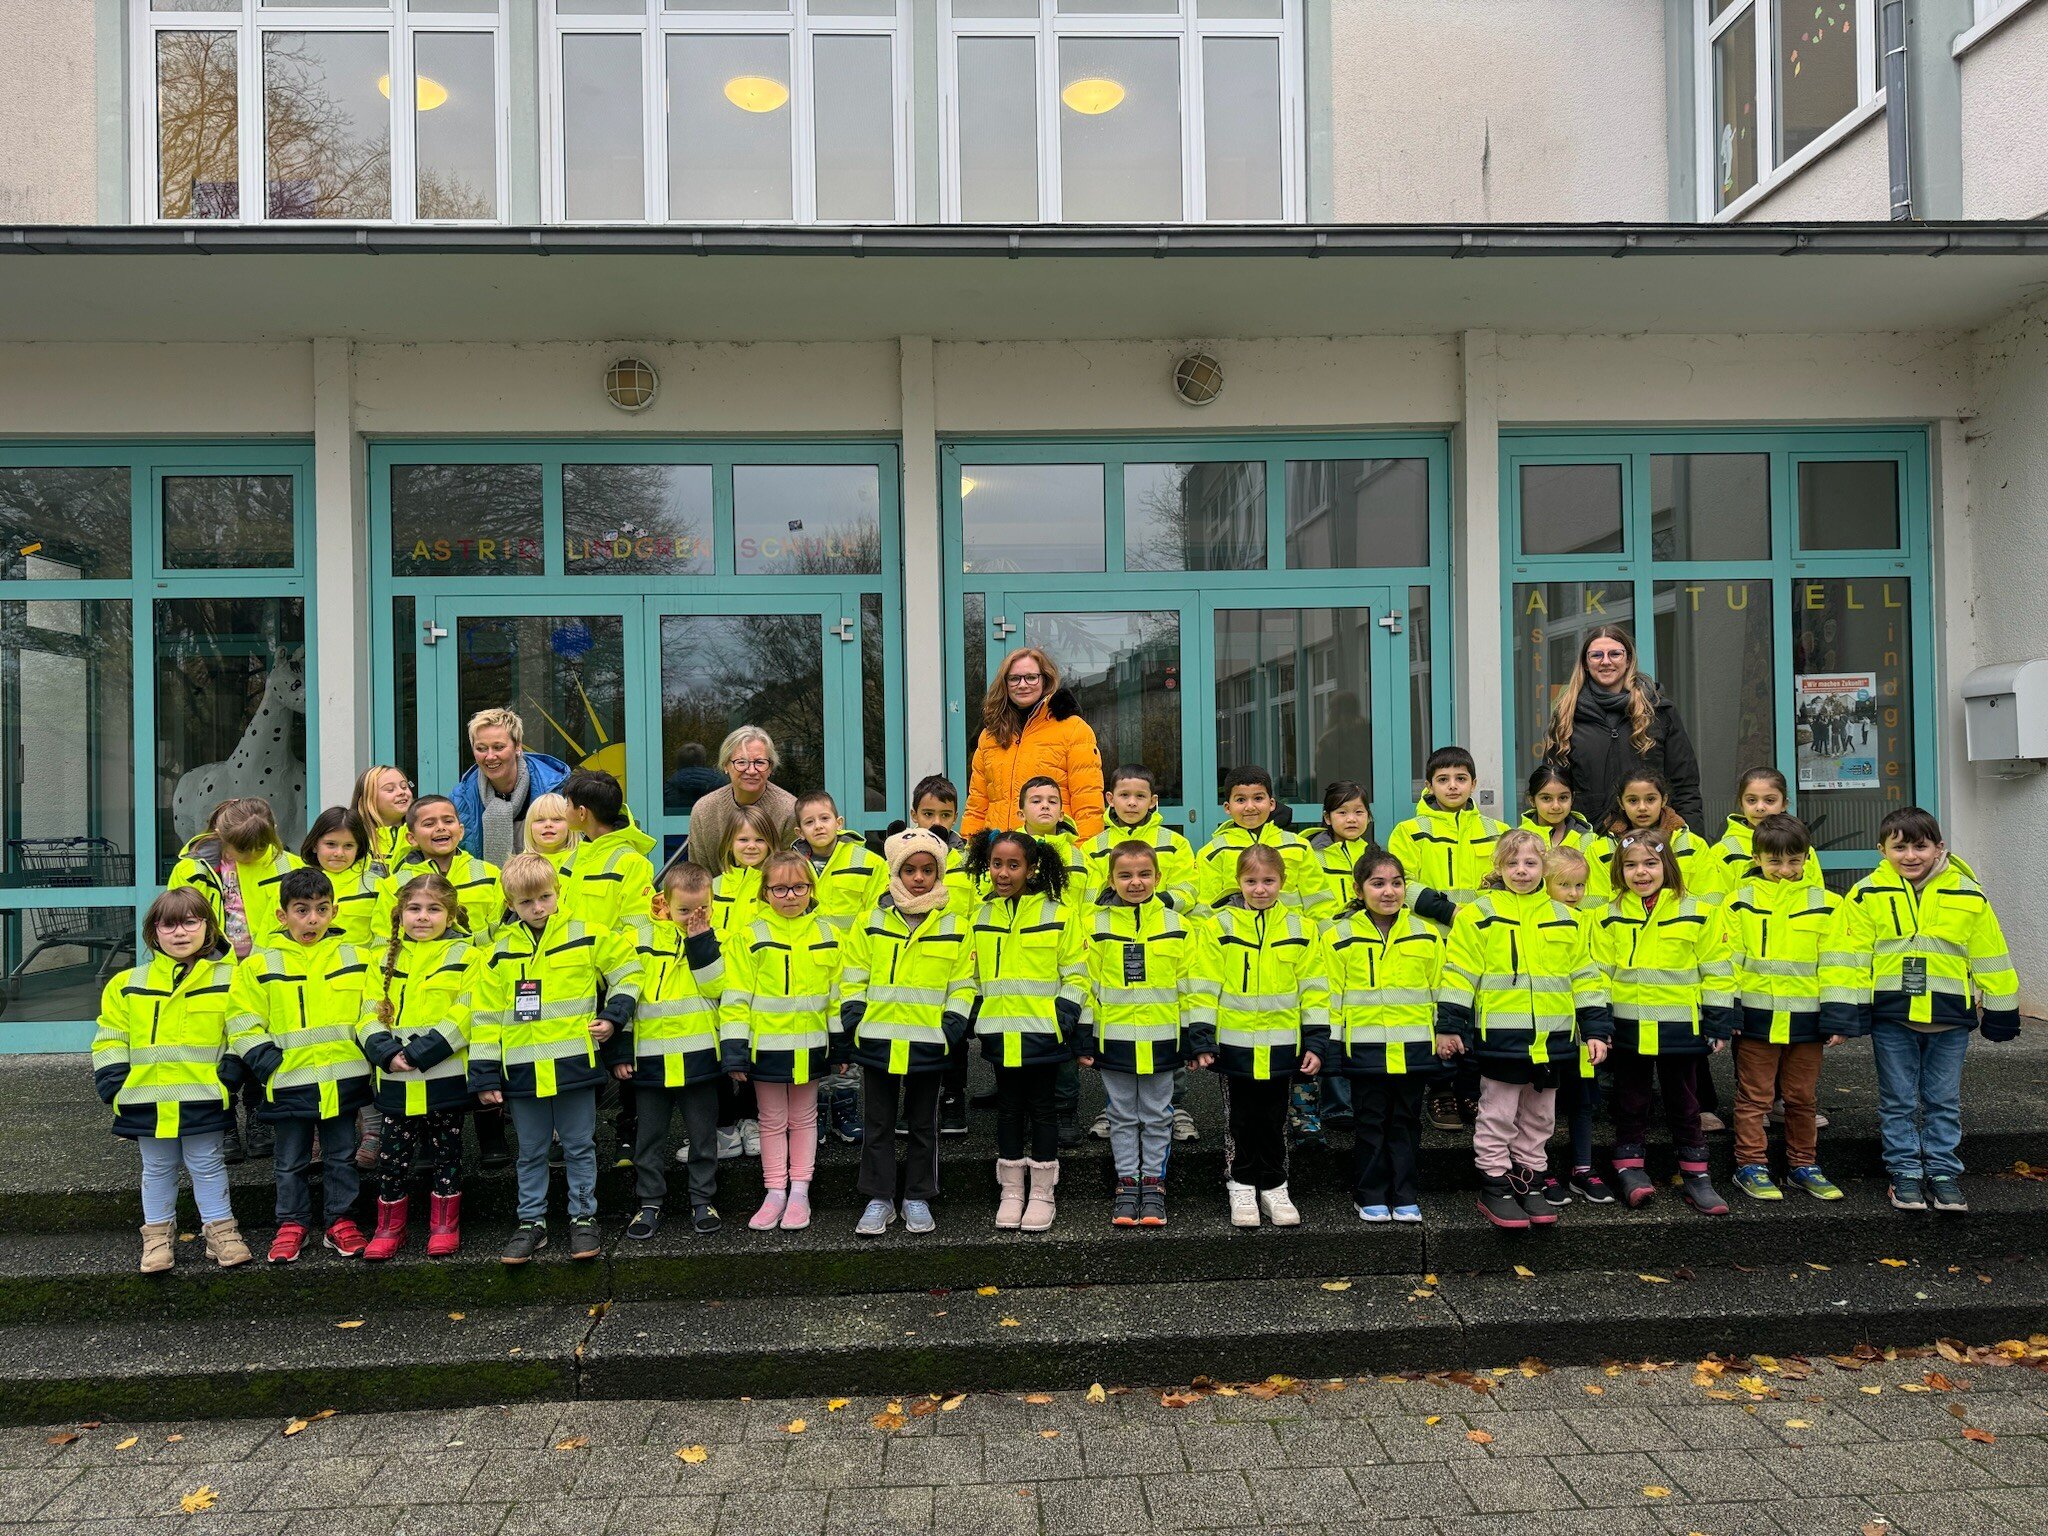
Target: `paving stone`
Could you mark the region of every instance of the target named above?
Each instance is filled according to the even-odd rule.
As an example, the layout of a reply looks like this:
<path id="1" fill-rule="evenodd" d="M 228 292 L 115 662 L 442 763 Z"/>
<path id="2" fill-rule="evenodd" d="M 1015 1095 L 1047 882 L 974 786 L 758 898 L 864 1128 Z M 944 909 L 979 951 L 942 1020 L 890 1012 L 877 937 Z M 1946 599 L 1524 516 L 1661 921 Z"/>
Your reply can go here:
<path id="1" fill-rule="evenodd" d="M 982 1436 L 985 1480 L 1018 1485 L 1084 1476 L 1083 1435 L 1062 1430 L 1056 1438 L 1046 1439 L 1039 1432 L 1025 1431 Z"/>
<path id="2" fill-rule="evenodd" d="M 895 1486 L 931 1486 L 969 1484 L 983 1481 L 982 1439 L 975 1437 L 929 1437 L 920 1439 L 888 1441 L 878 1481 Z"/>
<path id="3" fill-rule="evenodd" d="M 516 1503 L 542 1501 L 567 1497 L 587 1462 L 587 1453 L 558 1451 L 551 1449 L 490 1450 L 474 1484 L 480 1494 L 503 1499 Z"/>
<path id="4" fill-rule="evenodd" d="M 1451 1470 L 1479 1513 L 1494 1513 L 1581 1508 L 1569 1486 L 1540 1457 L 1458 1462 Z"/>
<path id="5" fill-rule="evenodd" d="M 740 1402 L 678 1402 L 657 1409 L 648 1429 L 647 1443 L 673 1450 L 689 1444 L 714 1444 L 736 1442 L 744 1438 L 748 1405 Z"/>
<path id="6" fill-rule="evenodd" d="M 1643 1487 L 1664 1485 L 1665 1473 L 1648 1455 L 1632 1453 L 1561 1456 L 1549 1458 L 1550 1465 L 1588 1508 L 1632 1508 L 1644 1505 Z"/>
<path id="7" fill-rule="evenodd" d="M 1867 1465 L 1855 1447 L 1833 1446 L 1786 1447 L 1749 1453 L 1754 1461 L 1785 1487 L 1798 1490 L 1802 1496 L 1856 1496 L 1872 1487 Z M 1893 1487 L 1886 1481 L 1878 1485 L 1888 1491 Z"/>
<path id="8" fill-rule="evenodd" d="M 1959 1507 L 1966 1507 L 1972 1503 L 1982 1506 L 2022 1530 L 2032 1533 L 2040 1531 L 2042 1511 L 2048 1508 L 2048 1493 L 2038 1488 L 2022 1489 L 1975 1490 L 1967 1499 L 1957 1501 Z"/>
<path id="9" fill-rule="evenodd" d="M 828 1504 L 827 1493 L 776 1488 L 761 1488 L 746 1492 L 727 1494 L 722 1501 L 716 1536 L 804 1536 L 823 1532 Z"/>
<path id="10" fill-rule="evenodd" d="M 1550 1456 L 1578 1454 L 1587 1448 L 1560 1413 L 1554 1410 L 1533 1408 L 1519 1411 L 1468 1413 L 1463 1416 L 1469 1429 L 1491 1434 L 1494 1440 L 1485 1448 L 1492 1456 Z"/>
<path id="11" fill-rule="evenodd" d="M 1037 1489 L 1002 1483 L 990 1483 L 964 1487 L 938 1488 L 934 1490 L 933 1527 L 938 1536 L 1036 1536 L 1040 1528 Z"/>
<path id="12" fill-rule="evenodd" d="M 667 1497 L 622 1497 L 605 1528 L 609 1536 L 714 1536 L 719 1512 L 719 1501 L 715 1496 L 692 1497 L 671 1496 Z"/>
<path id="13" fill-rule="evenodd" d="M 141 1516 L 160 1511 L 173 1481 L 180 1483 L 182 1493 L 192 1489 L 181 1470 L 144 1466 L 131 1469 L 87 1468 L 42 1506 L 39 1515 L 43 1520 L 116 1519 Z"/>
<path id="14" fill-rule="evenodd" d="M 570 1495 L 575 1498 L 662 1496 L 675 1490 L 684 1465 L 669 1451 L 635 1444 L 573 1453 L 580 1464 Z"/>
<path id="15" fill-rule="evenodd" d="M 1683 1493 L 1693 1502 L 1739 1502 L 1755 1499 L 1780 1499 L 1793 1496 L 1794 1490 L 1805 1491 L 1806 1485 L 1784 1483 L 1756 1457 L 1747 1453 L 1717 1449 L 1704 1451 L 1659 1451 L 1653 1458 L 1666 1474 L 1664 1481 Z"/>
<path id="16" fill-rule="evenodd" d="M 1276 1432 L 1270 1422 L 1248 1422 L 1236 1424 L 1182 1425 L 1178 1433 L 1188 1467 L 1196 1471 L 1234 1469 L 1271 1468 L 1286 1465 L 1287 1458 Z"/>
<path id="17" fill-rule="evenodd" d="M 1142 1476 L 1140 1480 L 1153 1523 L 1161 1529 L 1183 1531 L 1206 1528 L 1254 1528 L 1259 1523 L 1259 1511 L 1242 1471 L 1206 1471 Z"/>
<path id="18" fill-rule="evenodd" d="M 1250 1471 L 1247 1476 L 1251 1494 L 1265 1521 L 1319 1522 L 1349 1520 L 1365 1512 L 1357 1493 L 1342 1467 Z"/>
<path id="19" fill-rule="evenodd" d="M 647 1445 L 650 1431 L 659 1414 L 653 1404 L 590 1401 L 571 1404 L 563 1411 L 551 1432 L 554 1441 L 585 1437 L 596 1450 Z"/>
<path id="20" fill-rule="evenodd" d="M 486 1450 L 545 1447 L 561 1437 L 553 1433 L 563 1414 L 563 1406 L 555 1403 L 525 1403 L 476 1407 L 455 1413 L 446 1439 L 465 1441 L 465 1447 Z M 317 1431 L 345 1421 L 335 1420 L 314 1427 Z M 712 1404 L 704 1406 L 714 1411 L 728 1405 Z"/>
<path id="21" fill-rule="evenodd" d="M 6 1511 L 4 1518 L 12 1520 L 28 1520 L 81 1474 L 82 1469 L 45 1467 L 0 1471 L 0 1511 Z"/>
<path id="22" fill-rule="evenodd" d="M 481 1451 L 461 1450 L 397 1456 L 384 1461 L 363 1497 L 365 1502 L 403 1505 L 462 1502 L 491 1458 Z M 480 1497 L 512 1499 L 498 1487 L 487 1483 L 477 1491 Z"/>
<path id="23" fill-rule="evenodd" d="M 380 1466 L 376 1457 L 324 1456 L 298 1461 L 263 1465 L 271 1469 L 269 1482 L 260 1499 L 264 1507 L 305 1512 L 352 1506 L 360 1503 L 395 1504 L 398 1500 L 382 1497 L 367 1501 L 365 1497 L 377 1475 Z"/>
<path id="24" fill-rule="evenodd" d="M 696 1464 L 676 1463 L 679 1469 L 675 1492 L 687 1496 L 699 1496 L 781 1485 L 781 1474 L 788 1448 L 781 1444 L 742 1444 L 728 1443 L 707 1446 L 707 1460 Z"/>
<path id="25" fill-rule="evenodd" d="M 390 1536 L 490 1536 L 503 1524 L 510 1507 L 506 1502 L 483 1502 L 458 1505 L 422 1506 L 400 1510 Z"/>
<path id="26" fill-rule="evenodd" d="M 1333 1422 L 1312 1420 L 1293 1422 L 1275 1426 L 1286 1459 L 1295 1465 L 1349 1467 L 1377 1464 L 1390 1458 L 1366 1419 L 1352 1419 Z"/>
<path id="27" fill-rule="evenodd" d="M 1040 1484 L 1037 1490 L 1043 1536 L 1114 1536 L 1149 1529 L 1149 1519 L 1139 1483 L 1136 1479 L 1078 1479 Z"/>
<path id="28" fill-rule="evenodd" d="M 1685 1447 L 1694 1449 L 1764 1447 L 1779 1444 L 1778 1438 L 1758 1421 L 1763 1414 L 1750 1415 L 1737 1403 L 1722 1404 L 1709 1402 L 1662 1406 L 1655 1410 L 1656 1417 L 1679 1436 Z M 1800 1416 L 1788 1410 L 1783 1417 Z"/>
<path id="29" fill-rule="evenodd" d="M 1899 1441 L 1885 1446 L 1849 1447 L 1850 1454 L 1875 1475 L 1881 1472 L 1888 1485 L 1906 1492 L 1934 1492 L 1954 1489 L 1998 1486 L 1998 1481 L 1987 1469 L 1960 1453 L 1972 1444 L 1953 1434 L 1948 1440 Z"/>
<path id="30" fill-rule="evenodd" d="M 931 1530 L 934 1500 L 932 1488 L 842 1489 L 829 1493 L 825 1530 L 828 1536 L 901 1536 L 905 1533 L 923 1533 Z"/>
<path id="31" fill-rule="evenodd" d="M 1160 1424 L 1123 1424 L 1106 1426 L 1090 1426 L 1080 1431 L 1084 1466 L 1088 1476 L 1137 1475 L 1155 1470 L 1172 1473 L 1186 1465 L 1182 1443 L 1173 1426 Z"/>
<path id="32" fill-rule="evenodd" d="M 1666 1528 L 1651 1512 L 1608 1509 L 1524 1512 L 1513 1515 L 1511 1528 L 1499 1515 L 1463 1516 L 1438 1521 L 1439 1536 L 1501 1536 L 1510 1528 L 1514 1536 L 1664 1536 Z M 1717 1528 L 1712 1536 L 1722 1536 Z"/>
<path id="33" fill-rule="evenodd" d="M 1464 1513 L 1475 1508 L 1472 1499 L 1447 1466 L 1431 1464 L 1409 1464 L 1350 1469 L 1349 1476 L 1364 1511 L 1372 1519 L 1388 1521 L 1425 1520 Z"/>
<path id="34" fill-rule="evenodd" d="M 2034 1519 L 2023 1528 L 1977 1498 L 1941 1493 L 1870 1494 L 1870 1502 L 1902 1536 L 2015 1536 L 2024 1531 L 2030 1536 L 2039 1531 L 2041 1514 L 2048 1513 L 2048 1502 L 2036 1497 Z"/>
<path id="35" fill-rule="evenodd" d="M 1815 1498 L 1775 1506 L 1771 1509 L 1787 1536 L 1856 1536 L 1878 1511 L 1868 1501 L 1856 1498 Z"/>
<path id="36" fill-rule="evenodd" d="M 617 1500 L 608 1498 L 596 1500 L 568 1499 L 521 1502 L 512 1504 L 499 1530 L 499 1536 L 588 1536 L 591 1531 L 602 1531 L 616 1508 Z"/>
<path id="37" fill-rule="evenodd" d="M 1588 1450 L 1595 1453 L 1652 1451 L 1660 1449 L 1685 1449 L 1687 1443 L 1678 1432 L 1652 1414 L 1616 1413 L 1606 1409 L 1567 1409 L 1558 1410 L 1560 1418 Z"/>
<path id="38" fill-rule="evenodd" d="M 807 1435 L 785 1446 L 779 1481 L 781 1486 L 827 1490 L 874 1485 L 884 1455 L 881 1443 L 844 1437 L 812 1437 Z"/>
<path id="39" fill-rule="evenodd" d="M 1752 1503 L 1685 1504 L 1661 1512 L 1661 1528 L 1678 1536 L 1688 1536 L 1694 1532 L 1711 1532 L 1713 1536 L 1783 1536 L 1784 1529 L 1774 1517 L 1776 1507 L 1766 1500 Z"/>
<path id="40" fill-rule="evenodd" d="M 1390 1459 L 1396 1462 L 1440 1462 L 1450 1460 L 1477 1460 L 1485 1458 L 1485 1449 L 1465 1438 L 1465 1421 L 1453 1414 L 1433 1415 L 1421 1417 L 1374 1417 L 1368 1422 Z M 1426 1422 L 1427 1417 L 1440 1417 L 1440 1423 L 1432 1426 Z"/>
<path id="41" fill-rule="evenodd" d="M 278 1511 L 290 1536 L 389 1536 L 402 1512 L 394 1507 L 365 1507 L 344 1502 L 324 1508 Z"/>

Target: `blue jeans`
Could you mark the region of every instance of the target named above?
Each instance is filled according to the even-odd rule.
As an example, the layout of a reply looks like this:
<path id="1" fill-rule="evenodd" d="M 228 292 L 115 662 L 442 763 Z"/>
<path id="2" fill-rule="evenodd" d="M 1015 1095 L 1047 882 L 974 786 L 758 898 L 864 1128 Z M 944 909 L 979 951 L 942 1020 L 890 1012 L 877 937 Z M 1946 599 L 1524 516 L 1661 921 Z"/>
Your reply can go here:
<path id="1" fill-rule="evenodd" d="M 176 1219 L 181 1165 L 190 1175 L 195 1199 L 202 1224 L 232 1217 L 223 1151 L 224 1132 L 218 1131 L 175 1138 L 138 1137 L 142 1166 L 141 1191 L 145 1223 L 160 1223 Z"/>
<path id="2" fill-rule="evenodd" d="M 517 1159 L 518 1219 L 523 1222 L 545 1221 L 549 1187 L 549 1155 L 551 1140 L 560 1137 L 568 1190 L 568 1209 L 571 1220 L 593 1220 L 597 1215 L 595 1133 L 597 1113 L 597 1088 L 590 1086 L 547 1097 L 507 1097 L 506 1101 L 519 1143 Z"/>
<path id="3" fill-rule="evenodd" d="M 276 1122 L 273 1160 L 276 1189 L 275 1213 L 278 1224 L 312 1224 L 312 1199 L 309 1175 L 312 1149 L 316 1134 L 322 1151 L 323 1220 L 327 1225 L 350 1215 L 359 1193 L 360 1175 L 354 1161 L 359 1142 L 354 1112 L 328 1119 L 289 1119 Z"/>
<path id="4" fill-rule="evenodd" d="M 1959 1152 L 1961 1132 L 1960 1098 L 1962 1070 L 1970 1033 L 1960 1027 L 1925 1033 L 1897 1023 L 1877 1022 L 1872 1037 L 1877 1076 L 1883 1160 L 1891 1176 L 1958 1176 L 1964 1171 Z"/>

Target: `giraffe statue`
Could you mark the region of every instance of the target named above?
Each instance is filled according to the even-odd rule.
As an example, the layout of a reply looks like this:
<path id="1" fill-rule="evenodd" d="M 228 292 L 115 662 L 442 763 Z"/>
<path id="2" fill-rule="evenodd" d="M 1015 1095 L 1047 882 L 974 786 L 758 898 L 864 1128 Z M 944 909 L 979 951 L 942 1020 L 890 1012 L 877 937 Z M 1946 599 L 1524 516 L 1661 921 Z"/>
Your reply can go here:
<path id="1" fill-rule="evenodd" d="M 224 761 L 200 765 L 180 776 L 173 795 L 173 824 L 182 843 L 201 831 L 213 807 L 229 797 L 254 796 L 270 800 L 278 827 L 289 837 L 302 823 L 305 794 L 305 765 L 294 752 L 291 737 L 292 716 L 306 712 L 306 676 L 302 650 L 285 653 L 269 673 L 262 698 L 231 756 Z"/>

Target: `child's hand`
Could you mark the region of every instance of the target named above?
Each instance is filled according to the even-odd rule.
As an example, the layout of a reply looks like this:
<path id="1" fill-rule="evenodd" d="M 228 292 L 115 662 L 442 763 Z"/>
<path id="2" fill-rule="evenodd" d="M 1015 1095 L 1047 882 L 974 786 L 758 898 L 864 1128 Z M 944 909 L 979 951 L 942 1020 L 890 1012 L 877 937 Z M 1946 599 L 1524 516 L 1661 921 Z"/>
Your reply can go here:
<path id="1" fill-rule="evenodd" d="M 1837 1046 L 1845 1043 L 1847 1037 L 1840 1034 L 1833 1034 L 1828 1036 L 1824 1042 L 1825 1046 L 1830 1047 Z"/>
<path id="2" fill-rule="evenodd" d="M 1095 1064 L 1095 1058 L 1092 1056 L 1084 1055 L 1076 1058 L 1078 1066 L 1092 1069 Z"/>
<path id="3" fill-rule="evenodd" d="M 1198 1055 L 1189 1062 L 1190 1070 L 1206 1070 L 1213 1066 L 1216 1059 L 1215 1054 L 1206 1052 Z"/>
<path id="4" fill-rule="evenodd" d="M 505 1096 L 502 1091 L 491 1090 L 480 1092 L 477 1096 L 480 1104 L 489 1107 L 495 1107 L 503 1105 Z"/>
<path id="5" fill-rule="evenodd" d="M 730 1071 L 729 1076 L 734 1083 L 739 1084 L 744 1084 L 747 1080 L 747 1075 L 745 1071 Z"/>
<path id="6" fill-rule="evenodd" d="M 1449 1034 L 1437 1034 L 1435 1050 L 1439 1058 L 1447 1060 L 1465 1052 L 1465 1045 L 1461 1036 Z"/>
<path id="7" fill-rule="evenodd" d="M 1589 1062 L 1596 1067 L 1602 1064 L 1607 1058 L 1609 1051 L 1609 1043 L 1603 1040 L 1596 1039 L 1585 1042 Z"/>
<path id="8" fill-rule="evenodd" d="M 1320 1071 L 1321 1061 L 1318 1055 L 1313 1052 L 1303 1054 L 1300 1060 L 1299 1071 L 1303 1076 L 1314 1077 Z"/>
<path id="9" fill-rule="evenodd" d="M 694 936 L 710 931 L 709 912 L 701 908 L 694 908 L 684 913 L 680 923 L 685 935 Z"/>
<path id="10" fill-rule="evenodd" d="M 388 1072 L 408 1072 L 414 1069 L 402 1051 L 392 1057 L 385 1069 Z"/>
<path id="11" fill-rule="evenodd" d="M 623 1083 L 629 1080 L 633 1075 L 635 1069 L 632 1063 L 621 1063 L 612 1067 L 612 1074 L 616 1080 Z"/>
<path id="12" fill-rule="evenodd" d="M 1725 1050 L 1728 1043 L 1726 1039 L 1716 1038 L 1709 1042 L 1710 1053 L 1717 1054 Z"/>
<path id="13" fill-rule="evenodd" d="M 594 1042 L 601 1045 L 607 1042 L 614 1033 L 614 1027 L 610 1021 L 602 1018 L 593 1020 L 589 1028 L 589 1032 Z"/>

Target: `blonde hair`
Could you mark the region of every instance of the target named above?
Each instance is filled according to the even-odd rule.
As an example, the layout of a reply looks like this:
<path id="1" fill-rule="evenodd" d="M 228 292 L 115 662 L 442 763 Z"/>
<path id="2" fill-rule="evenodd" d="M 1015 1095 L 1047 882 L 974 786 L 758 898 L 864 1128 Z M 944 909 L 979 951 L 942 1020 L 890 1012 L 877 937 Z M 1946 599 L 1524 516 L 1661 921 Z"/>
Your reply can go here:
<path id="1" fill-rule="evenodd" d="M 524 821 L 525 843 L 529 850 L 537 847 L 533 827 L 535 817 L 552 817 L 563 821 L 566 827 L 564 839 L 557 849 L 546 850 L 552 852 L 566 851 L 578 845 L 582 837 L 574 826 L 570 803 L 564 795 L 550 791 L 534 798 L 530 805 Z"/>
<path id="2" fill-rule="evenodd" d="M 995 671 L 982 703 L 982 731 L 995 745 L 1006 748 L 1012 745 L 1021 734 L 1029 716 L 1011 703 L 1008 696 L 1008 674 L 1016 661 L 1025 658 L 1035 659 L 1044 679 L 1040 703 L 1051 698 L 1060 685 L 1060 675 L 1057 666 L 1046 653 L 1034 646 L 1023 646 L 1009 653 Z"/>
<path id="3" fill-rule="evenodd" d="M 771 776 L 780 766 L 780 758 L 771 737 L 759 726 L 743 725 L 736 728 L 725 737 L 719 748 L 716 760 L 717 771 L 729 774 L 731 762 L 741 746 L 750 741 L 759 741 L 768 761 Z"/>
<path id="4" fill-rule="evenodd" d="M 774 820 L 760 803 L 750 805 L 736 805 L 734 818 L 718 855 L 717 863 L 720 870 L 734 867 L 732 849 L 737 833 L 743 828 L 753 831 L 763 840 L 771 854 L 775 851 L 778 840 L 778 829 Z"/>
<path id="5" fill-rule="evenodd" d="M 506 732 L 515 748 L 523 747 L 523 721 L 517 713 L 507 708 L 498 707 L 481 710 L 471 716 L 466 725 L 466 739 L 474 748 L 476 735 L 480 730 L 494 728 L 501 729 Z"/>
<path id="6" fill-rule="evenodd" d="M 277 851 L 283 848 L 271 804 L 261 797 L 238 797 L 221 802 L 210 819 L 210 826 L 225 852 L 251 854 L 266 850 Z"/>
<path id="7" fill-rule="evenodd" d="M 531 853 L 520 853 L 509 859 L 500 871 L 500 884 L 508 904 L 534 897 L 556 888 L 558 881 L 556 870 L 543 856 Z"/>
<path id="8" fill-rule="evenodd" d="M 408 902 L 414 895 L 425 895 L 439 905 L 448 918 L 448 930 L 466 934 L 466 922 L 458 894 L 450 881 L 437 872 L 429 872 L 411 878 L 399 889 L 394 902 L 391 933 L 388 940 L 382 967 L 382 992 L 376 1011 L 381 1022 L 388 1026 L 394 1021 L 390 998 L 391 984 L 404 936 L 403 913 Z"/>
<path id="9" fill-rule="evenodd" d="M 1587 633 L 1571 675 L 1556 696 L 1543 754 L 1544 760 L 1557 764 L 1569 763 L 1576 708 L 1587 681 L 1584 655 L 1594 641 L 1605 639 L 1620 643 L 1628 659 L 1619 691 L 1628 694 L 1632 749 L 1641 757 L 1652 748 L 1655 702 L 1639 671 L 1635 642 L 1625 629 L 1614 625 L 1598 625 Z"/>
<path id="10" fill-rule="evenodd" d="M 668 865 L 660 874 L 659 884 L 664 896 L 673 891 L 678 894 L 685 895 L 713 889 L 713 874 L 702 866 L 688 860 L 679 860 Z"/>
<path id="11" fill-rule="evenodd" d="M 1241 880 L 1253 868 L 1264 868 L 1280 876 L 1284 886 L 1286 872 L 1284 860 L 1276 847 L 1265 844 L 1252 844 L 1244 849 L 1238 856 L 1235 867 L 1236 877 Z"/>
<path id="12" fill-rule="evenodd" d="M 1480 890 L 1506 890 L 1504 871 L 1517 852 L 1524 848 L 1535 848 L 1541 857 L 1548 850 L 1545 840 L 1537 834 L 1524 828 L 1516 828 L 1503 833 L 1496 843 L 1492 867 L 1479 883 Z"/>
<path id="13" fill-rule="evenodd" d="M 809 858 L 798 852 L 787 850 L 773 853 L 762 864 L 762 887 L 764 894 L 770 881 L 779 874 L 800 873 L 804 884 L 811 890 L 811 902 L 816 903 L 816 883 L 815 872 Z"/>
<path id="14" fill-rule="evenodd" d="M 1556 845 L 1547 849 L 1544 856 L 1544 870 L 1546 879 L 1562 876 L 1576 875 L 1583 879 L 1590 874 L 1590 863 L 1582 852 L 1568 845 Z"/>
<path id="15" fill-rule="evenodd" d="M 393 765 L 377 764 L 366 769 L 358 776 L 351 796 L 350 807 L 362 821 L 363 825 L 372 835 L 386 825 L 377 818 L 374 809 L 378 784 L 385 773 L 397 773 L 403 778 L 403 770 Z M 402 812 L 399 821 L 390 825 L 403 825 Z"/>

